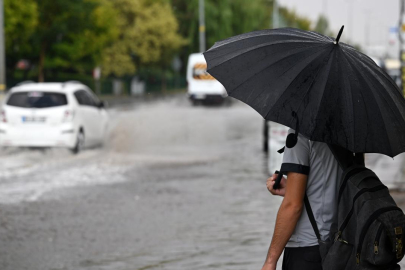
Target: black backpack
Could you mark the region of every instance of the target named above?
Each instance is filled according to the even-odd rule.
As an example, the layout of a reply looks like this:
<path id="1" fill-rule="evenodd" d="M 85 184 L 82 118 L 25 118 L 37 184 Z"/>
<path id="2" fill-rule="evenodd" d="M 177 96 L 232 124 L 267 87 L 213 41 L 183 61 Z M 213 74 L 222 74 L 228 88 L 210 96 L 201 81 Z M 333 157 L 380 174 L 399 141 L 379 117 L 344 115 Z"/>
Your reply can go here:
<path id="1" fill-rule="evenodd" d="M 323 269 L 328 270 L 359 269 L 400 269 L 398 263 L 404 256 L 405 250 L 403 246 L 405 230 L 405 216 L 390 195 L 388 189 L 379 179 L 375 173 L 365 167 L 363 155 L 355 155 L 341 147 L 328 145 L 343 170 L 338 196 L 337 213 L 335 220 L 331 226 L 330 233 L 325 242 L 321 240 L 318 228 L 310 205 L 307 196 L 304 197 L 305 206 L 311 223 L 319 242 Z"/>

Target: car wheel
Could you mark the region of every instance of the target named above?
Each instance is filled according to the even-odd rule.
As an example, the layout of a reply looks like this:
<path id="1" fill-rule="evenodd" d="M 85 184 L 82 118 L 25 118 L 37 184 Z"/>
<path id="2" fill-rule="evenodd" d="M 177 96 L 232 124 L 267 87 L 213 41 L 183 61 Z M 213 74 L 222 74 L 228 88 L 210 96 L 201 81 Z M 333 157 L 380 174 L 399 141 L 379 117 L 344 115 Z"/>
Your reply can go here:
<path id="1" fill-rule="evenodd" d="M 75 154 L 77 154 L 83 150 L 85 141 L 85 136 L 83 131 L 81 129 L 77 135 L 76 144 L 72 151 Z"/>

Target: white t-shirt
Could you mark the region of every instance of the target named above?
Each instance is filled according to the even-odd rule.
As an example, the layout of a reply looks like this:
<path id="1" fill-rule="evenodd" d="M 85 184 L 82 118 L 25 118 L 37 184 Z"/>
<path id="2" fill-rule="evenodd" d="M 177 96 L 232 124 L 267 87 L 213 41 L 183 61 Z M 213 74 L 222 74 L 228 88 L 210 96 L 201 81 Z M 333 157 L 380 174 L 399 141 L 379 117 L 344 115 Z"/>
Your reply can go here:
<path id="1" fill-rule="evenodd" d="M 297 144 L 292 148 L 285 148 L 281 170 L 282 173 L 293 172 L 304 174 L 308 176 L 306 191 L 312 210 L 320 232 L 322 240 L 325 240 L 329 233 L 330 227 L 337 210 L 337 201 L 339 182 L 341 178 L 342 172 L 337 161 L 326 143 L 311 141 L 299 133 Z M 301 247 L 318 245 L 318 241 L 309 219 L 305 206 L 294 231 L 286 247 Z M 288 133 L 294 133 L 294 130 L 290 129 Z"/>

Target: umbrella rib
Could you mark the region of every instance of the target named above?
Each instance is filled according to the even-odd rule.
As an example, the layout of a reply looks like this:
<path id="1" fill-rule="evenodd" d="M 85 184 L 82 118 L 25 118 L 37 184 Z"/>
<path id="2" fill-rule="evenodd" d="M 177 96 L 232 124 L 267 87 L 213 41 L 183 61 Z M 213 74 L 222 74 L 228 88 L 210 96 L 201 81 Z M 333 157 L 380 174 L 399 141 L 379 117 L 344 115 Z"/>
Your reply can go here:
<path id="1" fill-rule="evenodd" d="M 310 86 L 307 90 L 304 96 L 301 101 L 300 105 L 298 106 L 297 111 L 298 112 L 305 98 L 312 88 L 313 85 L 315 81 L 319 74 L 320 70 L 319 70 L 316 75 L 313 82 L 312 82 Z M 330 63 L 331 59 L 333 55 L 328 59 L 328 66 Z M 321 100 L 322 100 L 325 89 L 325 86 L 322 93 L 322 97 Z M 334 48 L 332 47 L 331 51 L 326 55 L 329 56 L 331 52 Z M 330 68 L 329 71 L 330 73 Z"/>
<path id="2" fill-rule="evenodd" d="M 351 122 L 351 130 L 350 134 L 352 135 L 351 141 L 353 145 L 352 145 L 351 149 L 354 149 L 356 144 L 355 143 L 355 138 L 356 140 L 354 133 L 355 129 L 354 114 L 354 110 L 352 97 L 351 93 L 352 89 L 352 87 L 349 80 L 348 79 L 348 75 L 344 74 L 342 77 L 345 84 L 343 87 L 343 89 L 348 89 L 345 91 L 346 97 L 346 98 L 350 98 L 349 99 L 350 106 L 347 106 L 349 109 L 351 105 L 351 112 L 347 114 L 350 117 L 349 122 L 350 124 Z M 346 58 L 343 55 L 343 59 L 347 62 L 347 64 L 351 67 Z M 343 70 L 343 72 L 346 72 L 346 70 Z M 346 103 L 347 105 L 347 101 L 345 99 Z M 347 88 L 345 87 L 346 85 L 347 87 Z"/>
<path id="3" fill-rule="evenodd" d="M 331 57 L 328 61 L 328 65 L 329 69 L 328 70 L 328 74 L 330 74 L 331 70 L 331 66 L 333 61 L 335 57 L 336 52 L 335 50 Z M 327 82 L 325 82 L 325 84 L 323 88 L 321 100 L 320 98 L 320 104 L 322 104 L 323 100 L 324 100 L 324 96 L 327 89 L 326 86 Z M 347 146 L 348 144 L 348 138 L 346 130 L 343 127 L 342 131 L 345 135 Z M 313 134 L 316 128 L 316 125 L 315 125 L 311 132 L 310 140 L 311 139 L 313 139 Z M 316 115 L 315 120 L 318 119 L 318 116 L 320 112 L 320 109 L 321 105 L 318 108 Z"/>
<path id="4" fill-rule="evenodd" d="M 353 57 L 352 55 L 348 53 L 347 55 L 348 55 L 351 61 L 350 61 L 348 60 L 349 65 L 353 68 L 351 69 L 355 69 L 357 72 L 363 79 L 369 87 L 371 90 L 370 84 L 368 78 L 364 77 L 364 73 L 360 70 L 352 63 L 350 62 L 353 61 Z M 387 134 L 387 137 L 390 142 L 390 139 L 391 138 L 389 138 L 386 126 L 386 122 L 384 121 L 384 126 L 385 134 Z M 379 104 L 377 101 L 373 91 L 370 91 L 374 94 L 372 96 L 376 104 L 379 106 Z M 390 146 L 390 153 L 393 153 L 393 151 L 391 143 L 390 143 L 389 148 Z M 388 106 L 390 110 L 394 113 L 392 106 Z M 381 117 L 384 120 L 381 110 L 379 110 Z M 369 120 L 368 115 L 366 112 L 367 122 L 367 124 Z M 360 91 L 361 96 L 363 96 L 363 93 Z M 384 97 L 385 102 L 387 102 L 387 101 Z M 363 101 L 364 103 L 364 99 L 363 97 Z M 367 135 L 369 134 L 367 131 Z"/>
<path id="5" fill-rule="evenodd" d="M 310 43 L 314 44 L 314 46 L 306 47 L 305 49 L 299 50 L 301 51 L 310 48 L 314 47 L 320 44 L 315 42 L 310 41 L 292 40 L 287 41 L 289 42 L 281 41 L 271 42 L 265 43 L 252 47 L 247 50 L 235 55 L 231 58 L 235 58 L 250 52 L 257 49 L 263 48 L 274 45 L 278 45 L 282 44 L 284 45 L 294 43 Z M 235 53 L 235 51 L 226 54 L 222 54 L 216 57 L 211 57 L 211 61 L 219 58 L 223 58 L 224 57 Z M 208 71 L 230 60 L 229 59 L 229 58 L 213 66 L 209 67 Z"/>
<path id="6" fill-rule="evenodd" d="M 355 58 L 364 64 L 365 60 L 364 62 L 363 57 L 367 57 L 365 58 L 370 61 L 373 65 L 376 65 L 374 61 L 366 55 L 361 53 L 360 53 L 354 49 L 348 50 L 349 51 L 344 50 L 347 48 L 343 47 L 343 50 L 347 52 L 346 53 L 352 56 L 354 58 L 353 53 L 360 54 L 361 57 L 357 57 Z M 384 72 L 383 72 L 378 68 L 373 67 L 372 65 L 370 66 L 374 68 L 373 69 L 374 72 L 378 72 L 379 74 L 384 76 L 390 83 L 390 84 L 396 88 L 397 88 L 397 85 L 389 79 L 387 74 Z M 371 64 L 369 63 L 368 63 L 369 65 Z"/>
<path id="7" fill-rule="evenodd" d="M 373 78 L 374 80 L 375 78 L 382 88 L 386 89 L 385 85 L 384 87 L 384 82 L 382 82 L 376 74 L 370 67 L 370 66 L 365 63 L 362 63 L 364 69 L 368 70 L 368 71 L 374 75 Z M 405 126 L 405 120 L 402 113 L 401 112 L 397 106 L 388 106 L 389 109 L 393 114 L 394 115 L 398 114 L 402 116 L 401 118 L 400 118 L 403 123 L 403 126 Z M 382 95 L 378 96 L 378 93 L 373 92 L 372 91 L 374 100 L 376 100 L 376 105 L 377 103 L 379 107 L 379 103 L 377 101 L 376 95 L 383 100 L 388 105 L 389 105 L 389 99 L 387 99 L 385 95 Z M 364 73 L 359 70 L 358 71 L 364 79 L 368 85 L 370 85 L 369 80 L 369 78 L 364 77 Z M 401 95 L 399 99 L 403 104 L 405 100 L 404 100 Z M 392 154 L 394 153 L 391 145 L 390 144 Z M 391 96 L 391 100 L 395 103 L 395 101 L 394 101 Z M 387 122 L 384 122 L 385 127 L 386 126 Z M 388 133 L 386 128 L 385 128 L 387 135 Z M 391 80 L 387 80 L 390 82 L 391 84 Z M 372 89 L 372 87 L 369 88 Z M 387 136 L 389 138 L 388 134 Z"/>
<path id="8" fill-rule="evenodd" d="M 286 30 L 290 30 L 291 32 L 298 33 L 298 34 L 293 35 L 289 34 L 292 36 L 298 36 L 302 37 L 305 36 L 305 38 L 317 39 L 321 41 L 332 41 L 333 43 L 333 39 L 327 36 L 319 34 L 319 33 L 311 31 L 305 31 L 298 29 L 294 28 L 290 28 L 286 27 L 288 28 L 282 28 L 280 29 Z M 276 34 L 285 35 L 284 33 L 279 30 L 282 33 L 278 33 Z M 297 35 L 300 34 L 302 35 Z"/>
<path id="9" fill-rule="evenodd" d="M 311 84 L 307 90 L 308 93 L 309 88 L 311 88 L 313 84 L 321 69 L 322 68 L 319 68 L 315 76 L 314 75 L 314 79 Z M 280 96 L 275 103 L 277 103 L 287 91 L 284 91 Z M 273 108 L 270 108 L 268 112 L 266 113 L 265 118 L 267 118 L 271 112 Z M 288 86 L 285 88 L 288 89 L 289 87 L 295 80 L 298 76 L 296 76 L 294 80 L 292 80 Z M 304 71 L 302 70 L 301 70 L 300 74 Z M 299 106 L 301 106 L 301 102 Z M 313 62 L 315 60 L 314 58 Z"/>
<path id="10" fill-rule="evenodd" d="M 295 28 L 285 28 L 288 29 L 293 30 L 295 32 L 301 33 L 310 37 L 317 38 L 320 40 L 328 40 L 332 42 L 333 42 L 333 39 L 328 36 L 320 34 L 316 32 L 312 31 L 308 31 L 302 32 L 303 31 Z"/>
<path id="11" fill-rule="evenodd" d="M 352 59 L 352 55 L 349 53 L 348 53 L 345 55 L 344 56 L 352 70 L 356 70 L 359 73 L 361 73 L 353 64 L 350 60 L 351 60 L 354 61 Z M 366 122 L 367 124 L 367 128 L 369 125 L 369 120 L 368 115 L 366 112 L 366 116 L 367 120 Z M 363 97 L 362 100 L 364 104 L 364 96 L 362 92 L 363 91 L 359 91 L 360 95 Z M 353 110 L 354 113 L 354 102 L 352 102 Z M 367 131 L 366 142 L 369 134 Z M 353 119 L 353 127 L 354 127 L 355 122 Z M 348 56 L 350 59 L 349 61 Z M 366 82 L 367 84 L 367 81 Z"/>
<path id="12" fill-rule="evenodd" d="M 263 89 L 260 93 L 255 96 L 255 98 L 256 98 L 262 94 L 262 93 L 268 89 L 265 89 L 267 88 Z M 282 75 L 283 75 L 294 67 L 295 66 L 291 66 L 291 67 L 282 73 Z M 302 60 L 302 61 L 306 59 L 315 54 L 316 53 L 314 53 L 303 59 Z M 251 95 L 254 93 L 252 92 L 251 92 L 248 97 L 247 100 L 249 100 Z M 283 94 L 281 94 L 279 98 L 276 100 L 279 100 Z M 266 118 L 268 114 L 267 112 L 264 118 Z M 288 84 L 291 85 L 291 84 L 294 80 Z M 269 112 L 271 110 L 270 108 Z M 301 69 L 301 71 L 300 74 L 302 71 Z M 287 87 L 288 89 L 288 86 Z M 276 102 L 277 104 L 277 101 Z"/>
<path id="13" fill-rule="evenodd" d="M 233 89 L 234 90 L 229 91 L 229 95 L 230 94 L 243 85 L 259 74 L 265 70 L 282 61 L 289 57 L 290 57 L 296 54 L 294 54 L 283 58 L 275 62 L 256 73 L 247 80 L 246 80 Z M 320 53 L 320 50 L 309 55 L 301 60 L 302 61 L 318 53 Z M 268 89 L 264 88 L 260 93 L 256 95 L 256 97 L 260 95 L 265 91 Z M 290 69 L 294 67 L 295 66 L 292 66 L 284 72 L 283 73 L 282 75 L 289 71 Z M 249 94 L 247 100 L 249 100 L 251 95 L 252 95 L 253 91 Z"/>
<path id="14" fill-rule="evenodd" d="M 225 39 L 221 41 L 215 43 L 213 47 L 208 51 L 213 50 L 219 47 L 247 39 L 250 39 L 258 37 L 266 36 L 273 36 L 286 35 L 294 37 L 299 37 L 305 39 L 309 39 L 314 38 L 316 37 L 319 41 L 328 42 L 326 41 L 331 41 L 333 40 L 329 37 L 325 36 L 318 36 L 321 34 L 315 33 L 319 35 L 312 35 L 304 36 L 305 32 L 297 31 L 293 31 L 299 33 L 303 35 L 300 35 L 282 32 L 281 30 L 266 29 L 264 30 L 260 30 L 248 33 L 250 35 L 244 34 L 243 34 Z M 291 30 L 293 28 L 282 28 L 280 29 L 286 30 L 290 29 Z M 243 36 L 243 38 L 239 37 Z M 251 34 L 256 34 L 254 35 Z"/>
<path id="15" fill-rule="evenodd" d="M 290 32 L 291 33 L 286 33 L 278 29 L 277 30 L 271 29 L 268 29 L 264 30 L 260 30 L 252 32 L 239 35 L 225 39 L 214 44 L 214 47 L 219 46 L 221 46 L 239 41 L 266 36 L 285 36 L 298 37 L 304 39 L 308 39 L 313 40 L 315 36 L 311 35 L 306 35 L 306 33 L 300 32 L 298 32 L 294 31 L 294 34 Z M 325 38 L 323 39 L 318 36 L 316 36 L 317 39 L 321 41 L 326 41 L 327 39 Z M 290 28 L 284 28 L 283 30 L 292 29 Z"/>
<path id="16" fill-rule="evenodd" d="M 376 71 L 380 72 L 378 74 L 383 75 L 383 76 L 387 81 L 391 85 L 398 89 L 397 85 L 389 78 L 386 76 L 388 76 L 386 73 L 382 72 L 378 69 L 376 69 L 374 68 L 374 64 L 372 65 L 369 63 L 362 62 L 360 61 L 364 67 L 366 69 L 371 73 L 372 73 L 378 82 L 381 86 L 381 87 L 386 88 L 384 85 L 384 82 L 381 81 L 379 75 L 378 77 L 376 72 Z M 398 90 L 398 92 L 393 93 L 400 96 L 398 96 L 400 102 L 405 106 L 405 100 L 400 94 L 400 90 Z M 353 58 L 356 57 L 354 56 L 353 55 L 349 53 L 347 54 Z M 386 101 L 385 96 L 383 96 L 383 97 Z"/>

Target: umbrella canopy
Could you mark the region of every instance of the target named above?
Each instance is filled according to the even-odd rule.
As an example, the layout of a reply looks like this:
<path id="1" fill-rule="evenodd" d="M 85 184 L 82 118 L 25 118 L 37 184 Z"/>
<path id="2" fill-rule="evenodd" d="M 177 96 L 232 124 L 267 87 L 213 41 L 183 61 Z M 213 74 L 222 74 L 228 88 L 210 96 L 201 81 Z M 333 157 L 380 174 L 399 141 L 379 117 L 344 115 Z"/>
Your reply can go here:
<path id="1" fill-rule="evenodd" d="M 314 141 L 319 141 L 338 145 L 356 153 L 381 153 L 392 157 L 405 151 L 405 101 L 394 81 L 369 57 L 346 44 L 338 42 L 343 26 L 337 40 L 314 32 L 290 28 L 271 29 L 252 32 L 240 35 L 218 42 L 204 54 L 208 65 L 207 71 L 224 85 L 229 95 L 250 105 L 266 119 L 294 128 L 299 121 L 299 132 Z"/>

